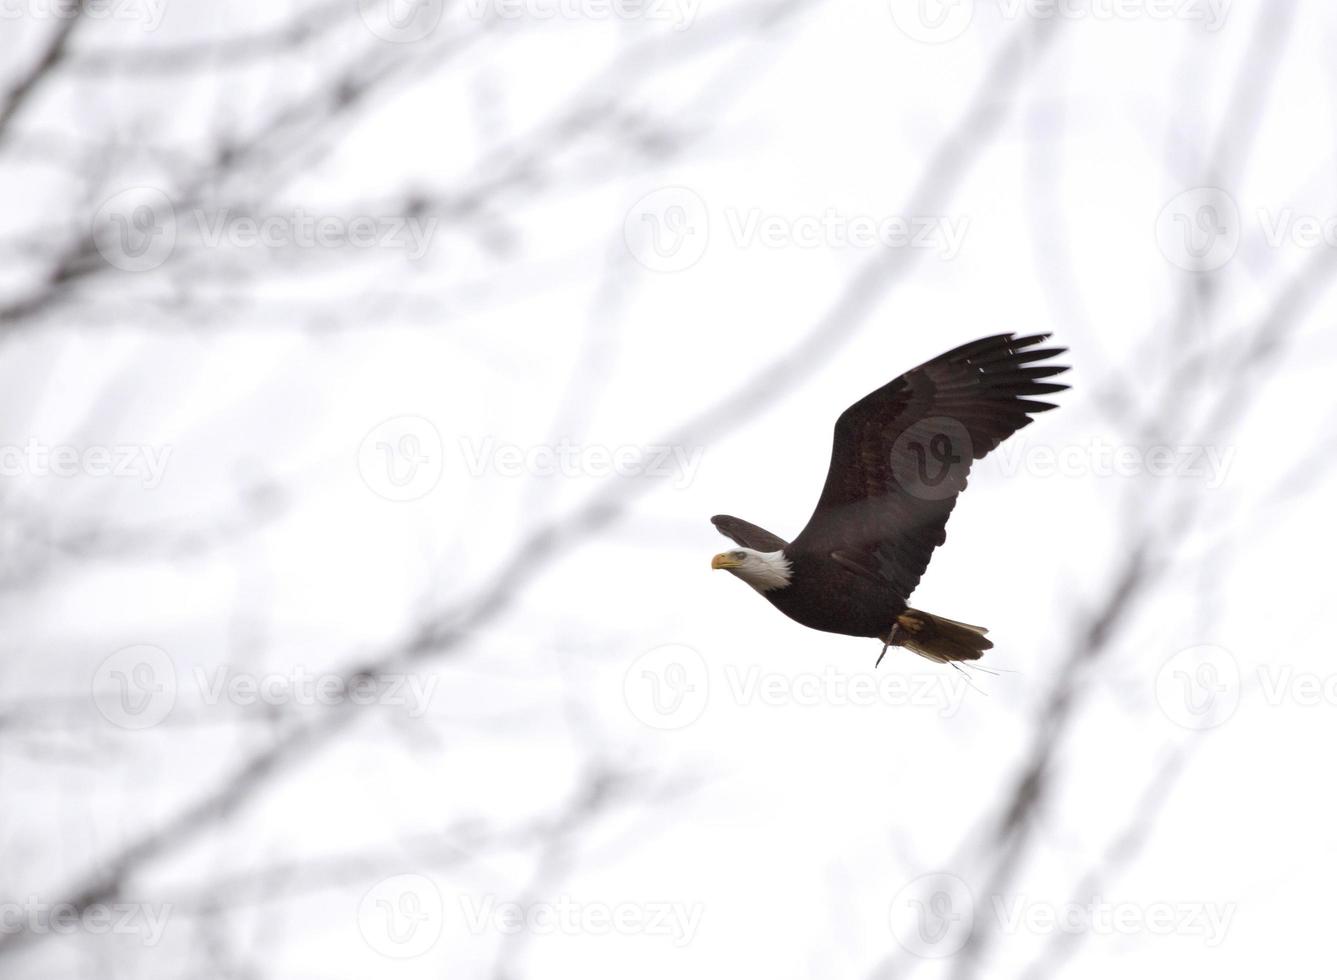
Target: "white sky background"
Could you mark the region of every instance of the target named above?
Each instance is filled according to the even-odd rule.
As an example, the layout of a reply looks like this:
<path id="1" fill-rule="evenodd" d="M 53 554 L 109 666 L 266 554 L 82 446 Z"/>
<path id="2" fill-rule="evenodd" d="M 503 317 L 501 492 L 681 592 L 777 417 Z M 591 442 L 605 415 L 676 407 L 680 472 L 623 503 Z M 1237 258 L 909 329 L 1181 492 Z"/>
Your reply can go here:
<path id="1" fill-rule="evenodd" d="M 415 44 L 379 39 L 352 5 L 125 3 L 73 31 L 67 55 L 0 131 L 0 344 L 5 633 L 0 660 L 0 969 L 6 977 L 903 976 L 1163 975 L 1192 968 L 1230 977 L 1313 971 L 1334 864 L 1328 753 L 1337 694 L 1327 622 L 1333 339 L 1325 260 L 1337 246 L 1331 10 L 1319 4 L 1229 4 L 1221 9 L 1151 2 L 1060 7 L 958 3 L 928 44 L 912 2 L 802 3 L 768 30 L 717 25 L 769 9 L 757 3 L 664 6 L 671 20 L 566 15 L 487 18 L 465 2 Z M 807 518 L 824 477 L 833 418 L 866 391 L 953 345 L 1003 330 L 1053 332 L 1073 369 L 1062 404 L 977 466 L 914 604 L 990 628 L 996 646 L 970 683 L 898 650 L 872 675 L 878 643 L 804 631 L 708 562 L 725 545 L 707 518 L 730 512 L 792 538 Z M 338 676 L 387 656 L 443 612 L 464 624 L 408 666 L 427 704 L 343 707 L 208 702 L 196 678 Z M 413 197 L 434 224 L 425 251 L 201 243 L 194 213 L 400 218 Z M 85 249 L 85 272 L 47 295 L 42 285 L 63 249 L 152 192 L 174 203 L 177 248 L 141 273 Z M 1161 569 L 1077 679 L 1070 725 L 1049 733 L 1036 722 L 1141 530 Z M 1024 855 L 995 896 L 993 827 L 1036 744 L 1055 747 Z M 29 444 L 167 453 L 161 482 L 9 466 Z M 504 459 L 568 444 L 590 451 L 667 447 L 690 464 L 660 477 L 609 476 L 588 455 L 574 473 L 549 475 Z M 42 907 L 96 887 L 96 903 L 167 916 L 164 933 L 41 935 Z M 331 125 L 280 110 L 363 63 L 404 66 Z M 828 229 L 898 219 L 961 230 L 958 250 L 847 245 Z M 37 2 L 4 10 L 4 77 L 26 72 L 59 23 Z M 157 725 L 118 727 L 113 668 L 155 665 Z M 237 63 L 208 46 L 295 21 L 326 26 L 306 46 Z M 1043 918 L 1071 904 L 1111 906 L 1133 924 L 1056 939 Z M 918 944 L 904 926 L 944 879 L 965 884 L 976 919 L 926 917 Z M 418 435 L 419 475 L 394 502 L 377 443 Z M 884 261 L 877 297 L 812 340 L 859 271 Z M 593 498 L 625 509 L 546 548 L 528 536 L 551 520 L 560 529 Z M 599 935 L 600 909 L 647 923 L 668 907 L 697 919 L 689 938 L 637 926 Z M 270 750 L 281 767 L 235 785 L 226 813 L 182 814 Z M 796 349 L 788 374 L 722 420 L 705 414 Z M 1180 216 L 1222 230 L 1200 272 L 1185 271 Z M 1108 474 L 1102 453 L 1154 459 L 1160 448 L 1196 473 Z M 691 686 L 680 712 L 655 715 L 644 671 Z M 275 136 L 219 176 L 208 162 L 276 117 Z M 1166 911 L 1227 916 L 1221 936 L 1151 922 Z M 1002 72 L 994 66 L 1009 43 L 1054 29 L 1051 43 Z M 537 929 L 470 917 L 513 900 L 535 910 Z M 751 223 L 818 231 L 813 241 L 748 239 L 735 230 Z M 690 233 L 654 252 L 646 216 Z M 544 902 L 581 910 L 574 928 L 548 929 Z M 850 704 L 841 682 L 883 684 L 874 704 Z M 1204 719 L 1186 713 L 1185 693 L 1217 699 Z M 468 619 L 499 580 L 507 604 Z M 1211 406 L 1240 403 L 1231 425 L 1212 422 Z M 940 956 L 973 936 L 982 957 Z M 151 58 L 206 45 L 171 69 Z M 972 106 L 997 128 L 962 127 Z"/>

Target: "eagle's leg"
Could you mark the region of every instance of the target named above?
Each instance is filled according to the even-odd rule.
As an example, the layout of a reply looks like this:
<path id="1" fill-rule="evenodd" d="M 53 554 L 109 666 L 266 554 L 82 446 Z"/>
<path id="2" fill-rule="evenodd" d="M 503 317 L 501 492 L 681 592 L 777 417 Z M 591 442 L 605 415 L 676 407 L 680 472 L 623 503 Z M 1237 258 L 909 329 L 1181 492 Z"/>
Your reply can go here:
<path id="1" fill-rule="evenodd" d="M 899 633 L 904 632 L 899 623 L 894 623 L 884 640 L 884 646 L 875 663 L 875 669 L 879 666 L 887 651 L 891 645 L 897 645 L 896 642 Z"/>

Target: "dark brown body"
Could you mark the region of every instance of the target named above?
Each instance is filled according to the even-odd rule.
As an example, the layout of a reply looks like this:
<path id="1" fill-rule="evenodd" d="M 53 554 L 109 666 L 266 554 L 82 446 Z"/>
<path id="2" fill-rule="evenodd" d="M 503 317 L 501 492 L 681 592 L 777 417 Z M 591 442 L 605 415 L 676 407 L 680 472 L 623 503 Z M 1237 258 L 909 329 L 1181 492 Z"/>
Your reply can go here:
<path id="1" fill-rule="evenodd" d="M 848 571 L 829 559 L 802 555 L 792 555 L 786 550 L 793 572 L 793 585 L 762 593 L 777 609 L 796 622 L 816 630 L 860 637 L 881 637 L 887 635 L 899 615 L 907 609 L 907 603 L 888 586 Z"/>

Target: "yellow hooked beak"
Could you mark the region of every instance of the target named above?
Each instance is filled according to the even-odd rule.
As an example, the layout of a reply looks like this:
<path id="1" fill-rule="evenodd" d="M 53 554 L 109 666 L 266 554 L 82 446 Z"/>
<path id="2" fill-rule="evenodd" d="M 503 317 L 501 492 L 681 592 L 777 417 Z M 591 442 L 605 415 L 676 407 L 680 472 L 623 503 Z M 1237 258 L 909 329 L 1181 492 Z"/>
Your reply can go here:
<path id="1" fill-rule="evenodd" d="M 711 566 L 714 570 L 738 567 L 741 563 L 736 560 L 728 553 L 723 553 L 715 555 L 712 559 Z"/>

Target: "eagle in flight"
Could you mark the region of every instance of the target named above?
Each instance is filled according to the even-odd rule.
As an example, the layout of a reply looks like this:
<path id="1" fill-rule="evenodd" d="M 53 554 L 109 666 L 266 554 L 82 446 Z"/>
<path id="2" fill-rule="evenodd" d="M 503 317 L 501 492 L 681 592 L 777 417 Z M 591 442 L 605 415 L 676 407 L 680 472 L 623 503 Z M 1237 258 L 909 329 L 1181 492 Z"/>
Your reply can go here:
<path id="1" fill-rule="evenodd" d="M 1069 369 L 1049 360 L 1066 349 L 1038 347 L 1049 335 L 1000 334 L 957 347 L 901 375 L 844 410 L 836 422 L 831 460 L 824 487 L 809 522 L 792 542 L 738 518 L 718 514 L 711 522 L 739 547 L 714 556 L 712 568 L 726 570 L 745 581 L 788 617 L 814 630 L 879 639 L 883 644 L 878 665 L 889 646 L 901 646 L 938 663 L 978 660 L 991 645 L 985 629 L 908 608 L 908 600 L 923 575 L 934 549 L 946 540 L 945 526 L 973 463 L 1055 404 L 1034 399 L 1067 389 L 1068 385 L 1045 381 Z"/>

